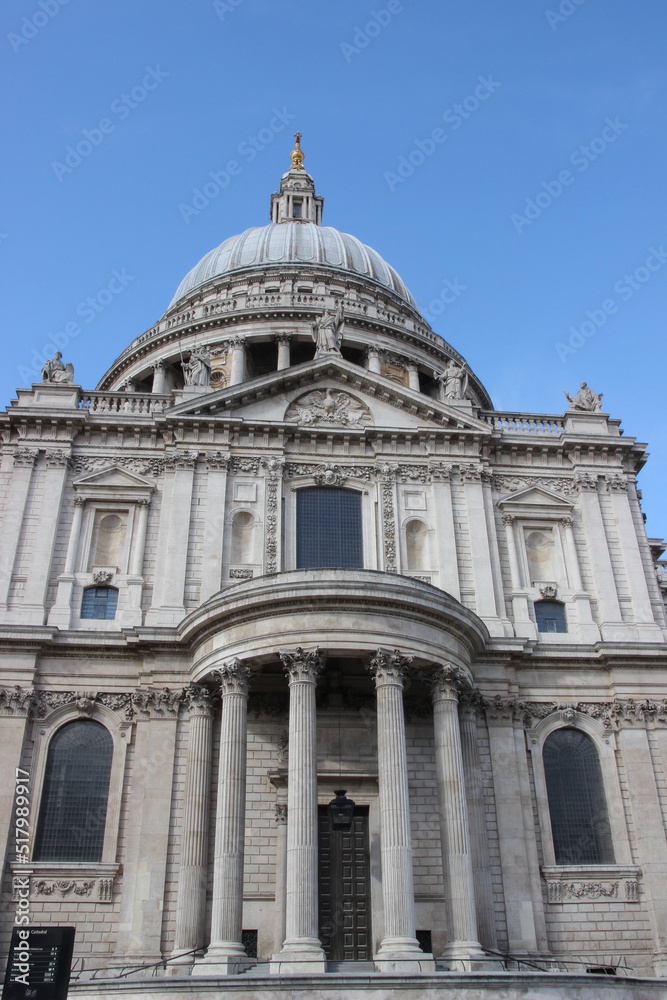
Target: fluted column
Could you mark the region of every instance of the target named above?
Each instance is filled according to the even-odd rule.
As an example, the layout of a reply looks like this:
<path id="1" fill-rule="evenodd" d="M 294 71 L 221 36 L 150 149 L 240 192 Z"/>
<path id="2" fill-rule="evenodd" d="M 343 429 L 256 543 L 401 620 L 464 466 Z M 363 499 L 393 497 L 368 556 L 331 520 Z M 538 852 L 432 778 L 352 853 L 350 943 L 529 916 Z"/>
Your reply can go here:
<path id="1" fill-rule="evenodd" d="M 490 866 L 484 797 L 481 776 L 481 768 L 477 738 L 477 705 L 480 699 L 477 693 L 469 693 L 459 698 L 459 717 L 469 823 L 478 934 L 482 948 L 497 950 L 497 937 Z"/>
<path id="2" fill-rule="evenodd" d="M 287 830 L 287 802 L 277 802 L 275 806 L 276 836 L 276 859 L 275 882 L 274 948 L 276 952 L 281 951 L 285 938 L 285 910 L 286 876 Z"/>
<path id="3" fill-rule="evenodd" d="M 443 958 L 458 965 L 468 959 L 482 957 L 483 953 L 478 941 L 473 876 L 458 709 L 458 687 L 462 679 L 462 673 L 458 668 L 447 665 L 436 670 L 431 679 L 434 716 L 434 738 L 440 821 L 445 901 L 447 940 Z"/>
<path id="4" fill-rule="evenodd" d="M 270 968 L 273 974 L 326 972 L 326 960 L 318 935 L 318 859 L 316 717 L 315 687 L 322 664 L 318 649 L 307 652 L 299 647 L 294 652 L 281 652 L 281 659 L 289 680 L 290 697 L 288 778 L 285 940 L 281 951 L 273 957 Z"/>
<path id="5" fill-rule="evenodd" d="M 378 771 L 379 791 L 384 936 L 379 950 L 374 959 L 378 972 L 426 972 L 435 970 L 433 956 L 422 952 L 416 939 L 406 744 L 402 694 L 404 670 L 413 659 L 395 650 L 392 654 L 379 649 L 371 658 L 369 668 L 375 679 L 377 702 Z"/>
<path id="6" fill-rule="evenodd" d="M 193 954 L 185 954 L 204 947 L 204 929 L 205 919 L 212 746 L 212 702 L 209 690 L 204 686 L 191 684 L 187 690 L 186 697 L 189 704 L 189 739 L 186 774 L 182 848 L 179 880 L 174 947 L 174 955 L 183 954 L 181 961 L 190 964 L 194 962 Z"/>
<path id="7" fill-rule="evenodd" d="M 250 668 L 234 657 L 212 673 L 219 679 L 222 705 L 221 712 L 220 747 L 215 845 L 211 933 L 211 942 L 204 960 L 196 966 L 194 972 L 200 975 L 232 974 L 243 971 L 255 961 L 248 958 L 242 942 L 243 883 L 246 783 L 247 731 L 247 705 Z"/>
<path id="8" fill-rule="evenodd" d="M 231 360 L 229 384 L 232 385 L 242 382 L 245 378 L 245 341 L 243 337 L 236 336 L 231 339 Z"/>

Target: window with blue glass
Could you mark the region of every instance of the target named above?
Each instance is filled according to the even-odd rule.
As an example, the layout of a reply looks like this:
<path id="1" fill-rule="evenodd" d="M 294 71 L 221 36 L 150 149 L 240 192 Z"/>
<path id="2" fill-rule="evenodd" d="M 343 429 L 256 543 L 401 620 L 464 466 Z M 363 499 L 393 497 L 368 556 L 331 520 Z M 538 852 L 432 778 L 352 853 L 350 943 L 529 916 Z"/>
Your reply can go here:
<path id="1" fill-rule="evenodd" d="M 543 750 L 543 760 L 556 864 L 614 864 L 614 854 L 601 768 L 597 749 L 593 741 L 587 734 L 573 728 L 563 728 L 555 731 L 546 739 Z"/>
<path id="2" fill-rule="evenodd" d="M 102 858 L 109 786 L 113 752 L 113 740 L 105 726 L 92 720 L 76 720 L 63 726 L 53 737 L 48 752 L 34 852 L 34 861 L 100 862 Z"/>
<path id="3" fill-rule="evenodd" d="M 362 520 L 361 511 L 361 493 L 351 490 L 323 487 L 303 488 L 297 492 L 297 549 L 296 562 L 297 568 L 363 568 Z"/>
<path id="4" fill-rule="evenodd" d="M 538 631 L 542 633 L 565 633 L 568 631 L 564 605 L 556 601 L 545 600 L 534 603 Z"/>
<path id="5" fill-rule="evenodd" d="M 100 586 L 95 586 L 84 589 L 81 607 L 81 618 L 111 620 L 115 619 L 118 599 L 118 590 L 112 587 Z"/>

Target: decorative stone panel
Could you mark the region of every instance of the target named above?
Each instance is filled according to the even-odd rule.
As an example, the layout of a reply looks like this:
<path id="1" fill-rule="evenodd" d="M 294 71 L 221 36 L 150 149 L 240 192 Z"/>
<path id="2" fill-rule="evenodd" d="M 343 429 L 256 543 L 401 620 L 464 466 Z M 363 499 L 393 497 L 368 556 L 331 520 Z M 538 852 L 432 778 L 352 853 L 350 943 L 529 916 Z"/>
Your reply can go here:
<path id="1" fill-rule="evenodd" d="M 634 866 L 601 866 L 543 866 L 542 873 L 547 885 L 548 904 L 574 903 L 585 900 L 604 900 L 639 904 L 641 887 L 641 868 Z"/>

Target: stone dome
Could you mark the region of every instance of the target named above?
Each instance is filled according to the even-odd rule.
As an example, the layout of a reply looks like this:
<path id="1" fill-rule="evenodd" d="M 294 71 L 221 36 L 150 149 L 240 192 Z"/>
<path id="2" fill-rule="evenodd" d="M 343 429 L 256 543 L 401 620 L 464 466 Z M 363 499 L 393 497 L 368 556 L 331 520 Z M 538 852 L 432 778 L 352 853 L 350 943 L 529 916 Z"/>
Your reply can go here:
<path id="1" fill-rule="evenodd" d="M 170 304 L 169 309 L 196 290 L 218 277 L 249 268 L 278 267 L 293 264 L 301 267 L 316 266 L 349 272 L 375 282 L 395 293 L 418 312 L 417 303 L 399 275 L 376 251 L 355 237 L 332 228 L 305 222 L 280 222 L 251 228 L 240 234 L 228 238 L 219 246 L 206 254 L 181 282 Z"/>

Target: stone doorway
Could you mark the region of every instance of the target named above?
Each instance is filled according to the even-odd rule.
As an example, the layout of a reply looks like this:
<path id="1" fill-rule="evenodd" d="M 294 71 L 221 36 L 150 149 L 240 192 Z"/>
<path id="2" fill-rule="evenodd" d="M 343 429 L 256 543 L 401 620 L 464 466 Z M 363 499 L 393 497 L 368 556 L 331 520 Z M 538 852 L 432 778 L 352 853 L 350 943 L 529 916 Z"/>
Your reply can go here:
<path id="1" fill-rule="evenodd" d="M 318 811 L 319 829 L 319 932 L 322 946 L 329 961 L 372 961 L 372 955 L 369 838 L 368 826 L 369 808 L 356 806 L 352 825 L 349 830 L 331 829 L 326 806 L 320 806 Z"/>

